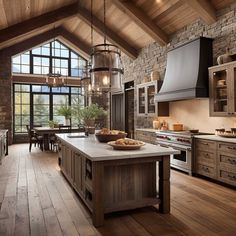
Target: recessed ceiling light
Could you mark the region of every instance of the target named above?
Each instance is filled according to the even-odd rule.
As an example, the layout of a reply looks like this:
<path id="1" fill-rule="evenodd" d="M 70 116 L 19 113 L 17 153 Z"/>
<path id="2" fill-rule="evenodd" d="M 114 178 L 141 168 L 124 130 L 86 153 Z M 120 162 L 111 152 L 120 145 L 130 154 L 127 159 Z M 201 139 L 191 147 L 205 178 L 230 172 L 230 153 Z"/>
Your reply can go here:
<path id="1" fill-rule="evenodd" d="M 157 3 L 161 3 L 163 1 L 161 0 L 156 0 Z"/>

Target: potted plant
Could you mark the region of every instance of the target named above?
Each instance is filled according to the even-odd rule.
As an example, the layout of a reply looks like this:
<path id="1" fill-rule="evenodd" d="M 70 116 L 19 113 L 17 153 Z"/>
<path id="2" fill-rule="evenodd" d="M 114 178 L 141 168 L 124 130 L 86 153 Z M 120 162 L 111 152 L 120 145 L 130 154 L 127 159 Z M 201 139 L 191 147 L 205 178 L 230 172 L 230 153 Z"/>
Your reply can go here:
<path id="1" fill-rule="evenodd" d="M 64 116 L 65 120 L 64 121 L 64 125 L 70 125 L 70 121 L 72 113 L 71 106 L 63 104 L 61 104 L 61 105 L 57 110 L 57 115 Z"/>
<path id="2" fill-rule="evenodd" d="M 52 128 L 56 127 L 58 124 L 58 122 L 53 120 L 49 120 L 48 123 L 49 127 Z"/>
<path id="3" fill-rule="evenodd" d="M 105 110 L 97 105 L 98 104 L 92 104 L 88 106 L 81 109 L 81 116 L 84 122 L 84 125 L 89 128 L 91 127 L 94 131 L 95 123 L 95 119 L 96 119 L 100 116 L 104 115 L 105 114 Z"/>

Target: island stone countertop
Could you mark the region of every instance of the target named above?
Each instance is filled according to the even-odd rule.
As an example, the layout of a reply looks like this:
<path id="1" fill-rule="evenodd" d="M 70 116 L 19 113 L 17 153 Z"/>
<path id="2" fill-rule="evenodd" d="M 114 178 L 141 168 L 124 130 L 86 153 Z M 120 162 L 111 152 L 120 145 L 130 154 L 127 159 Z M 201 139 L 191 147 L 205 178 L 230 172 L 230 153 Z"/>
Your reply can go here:
<path id="1" fill-rule="evenodd" d="M 228 138 L 215 135 L 195 135 L 194 138 L 209 140 L 223 142 L 236 143 L 236 138 Z"/>
<path id="2" fill-rule="evenodd" d="M 58 138 L 69 145 L 74 149 L 75 149 L 92 161 L 99 161 L 108 160 L 123 159 L 138 158 L 149 157 L 162 156 L 174 154 L 178 154 L 179 151 L 169 148 L 162 147 L 155 145 L 147 143 L 138 150 L 115 150 L 110 146 L 106 143 L 101 143 L 96 139 L 95 135 L 90 135 L 89 137 L 69 138 L 67 133 L 62 134 L 55 134 Z"/>

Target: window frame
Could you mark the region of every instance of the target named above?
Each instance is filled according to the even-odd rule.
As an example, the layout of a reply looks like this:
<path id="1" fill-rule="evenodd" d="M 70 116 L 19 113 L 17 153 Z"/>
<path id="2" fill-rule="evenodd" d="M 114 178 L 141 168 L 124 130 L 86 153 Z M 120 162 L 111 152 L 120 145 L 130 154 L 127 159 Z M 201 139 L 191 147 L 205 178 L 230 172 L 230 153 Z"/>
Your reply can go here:
<path id="1" fill-rule="evenodd" d="M 53 67 L 53 60 L 59 59 L 60 60 L 66 60 L 68 65 L 67 67 L 62 67 L 60 61 L 60 67 L 57 68 L 60 69 L 60 74 L 62 69 L 63 70 L 67 70 L 67 75 L 61 74 L 65 76 L 76 78 L 80 78 L 82 70 L 87 66 L 88 62 L 85 58 L 70 48 L 68 47 L 60 41 L 56 39 L 45 44 L 39 46 L 30 50 L 17 55 L 15 56 L 20 56 L 20 64 L 16 63 L 13 63 L 14 56 L 12 59 L 12 70 L 14 65 L 16 65 L 20 66 L 20 71 L 18 72 L 12 72 L 15 74 L 28 74 L 41 75 L 45 75 L 46 73 L 43 74 L 43 68 L 48 66 L 42 66 L 42 62 L 41 65 L 35 65 L 40 68 L 41 73 L 34 73 L 34 66 L 35 68 L 34 59 L 35 57 L 41 58 L 41 62 L 43 57 L 44 58 L 48 58 L 49 60 L 49 73 L 53 73 L 53 69 L 55 66 Z M 26 65 L 29 66 L 29 73 L 22 73 L 22 66 L 26 66 L 22 62 L 21 58 L 23 54 L 29 54 L 29 64 Z M 60 44 L 60 48 L 55 48 L 56 50 L 60 50 L 60 56 L 56 56 L 53 52 L 54 48 L 53 49 L 54 42 L 56 42 Z M 42 54 L 42 49 L 45 45 L 49 45 L 49 55 L 46 55 Z M 78 62 L 78 67 L 74 68 L 72 68 L 72 60 L 77 60 Z M 68 57 L 61 56 L 61 52 L 64 50 L 68 50 Z M 40 54 L 34 53 L 34 50 L 40 48 Z M 73 75 L 72 71 L 73 69 L 79 72 L 77 73 L 79 74 Z M 80 61 L 84 61 L 84 66 L 80 67 Z M 54 70 L 54 72 L 58 72 L 56 71 Z M 77 58 L 74 57 L 76 56 Z"/>
<path id="2" fill-rule="evenodd" d="M 53 118 L 53 95 L 67 95 L 68 97 L 68 105 L 71 106 L 71 99 L 73 95 L 77 95 L 82 97 L 84 106 L 85 106 L 85 96 L 81 87 L 73 86 L 66 86 L 70 89 L 69 90 L 68 92 L 57 92 L 53 91 L 53 87 L 49 87 L 49 91 L 44 91 L 42 90 L 42 86 L 46 86 L 47 85 L 37 84 L 17 83 L 13 83 L 13 132 L 13 136 L 17 135 L 26 134 L 26 132 L 16 132 L 16 120 L 15 105 L 16 105 L 15 101 L 15 97 L 16 93 L 22 93 L 22 91 L 16 91 L 15 87 L 17 86 L 15 85 L 25 85 L 29 86 L 30 90 L 26 93 L 29 93 L 29 97 L 30 103 L 29 102 L 30 110 L 29 118 L 30 120 L 29 124 L 31 128 L 32 128 L 34 124 L 34 110 L 33 112 L 34 106 L 34 102 L 33 100 L 34 94 L 49 95 L 49 119 L 52 120 Z M 33 91 L 33 86 L 41 86 L 41 91 Z M 72 92 L 72 88 L 78 88 L 78 93 L 76 93 Z M 23 127 L 22 122 L 21 123 L 21 127 Z M 60 87 L 60 91 L 62 88 L 64 87 Z"/>

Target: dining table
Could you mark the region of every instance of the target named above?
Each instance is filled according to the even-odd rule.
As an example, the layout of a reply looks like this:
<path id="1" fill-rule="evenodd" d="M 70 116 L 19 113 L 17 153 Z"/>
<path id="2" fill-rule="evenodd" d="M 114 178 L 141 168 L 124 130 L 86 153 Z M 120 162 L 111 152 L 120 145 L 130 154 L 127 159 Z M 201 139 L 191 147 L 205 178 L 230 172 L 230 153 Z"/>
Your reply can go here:
<path id="1" fill-rule="evenodd" d="M 43 147 L 45 151 L 46 151 L 50 150 L 49 145 L 49 136 L 52 135 L 63 132 L 68 133 L 68 131 L 69 130 L 63 130 L 63 131 L 59 129 L 59 127 L 52 128 L 50 127 L 34 127 L 33 129 L 37 135 L 43 136 Z M 69 132 L 72 133 L 79 132 L 80 128 L 76 127 L 71 127 L 70 131 Z"/>

